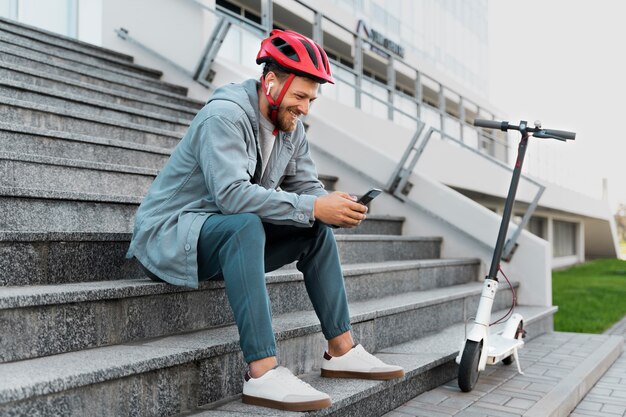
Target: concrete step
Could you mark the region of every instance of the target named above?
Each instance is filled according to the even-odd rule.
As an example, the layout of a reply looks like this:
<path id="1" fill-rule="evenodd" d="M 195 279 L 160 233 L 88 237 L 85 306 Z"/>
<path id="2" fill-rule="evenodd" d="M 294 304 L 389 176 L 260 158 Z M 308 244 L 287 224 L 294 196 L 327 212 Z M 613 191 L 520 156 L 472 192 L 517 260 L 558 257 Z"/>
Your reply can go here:
<path id="1" fill-rule="evenodd" d="M 228 327 L 200 331 L 148 341 L 92 349 L 0 365 L 0 372 L 8 377 L 0 380 L 0 412 L 9 416 L 28 414 L 28 410 L 41 410 L 40 415 L 54 415 L 60 413 L 70 416 L 97 415 L 170 415 L 230 397 L 241 392 L 244 366 L 237 342 L 237 332 L 233 325 Z M 325 344 L 313 312 L 275 316 L 274 326 L 278 342 L 280 363 L 298 374 L 312 373 L 304 378 L 318 388 L 330 393 L 334 402 L 333 407 L 316 415 L 371 415 L 371 410 L 382 414 L 420 393 L 451 379 L 457 371 L 453 361 L 463 337 L 463 317 L 459 307 L 465 296 L 459 292 L 456 304 L 435 317 L 430 324 L 420 320 L 409 322 L 403 319 L 404 327 L 389 326 L 401 309 L 410 308 L 408 304 L 398 307 L 405 299 L 385 298 L 375 302 L 355 303 L 352 307 L 352 320 L 355 336 L 359 342 L 385 360 L 404 366 L 408 375 L 395 381 L 375 381 L 320 379 L 313 371 L 319 368 Z M 551 308 L 517 308 L 523 314 L 530 330 L 543 328 L 554 312 Z M 236 400 L 208 413 L 224 413 L 230 408 L 245 407 L 240 411 L 248 416 L 272 413 L 276 411 L 244 406 Z M 395 332 L 401 341 L 388 337 L 389 332 Z M 415 313 L 428 307 L 420 308 L 413 302 Z M 436 315 L 422 311 L 421 317 Z M 109 402 L 102 398 L 115 398 Z"/>
<path id="2" fill-rule="evenodd" d="M 525 343 L 519 353 L 520 361 L 524 375 L 517 373 L 515 368 L 501 365 L 488 367 L 480 376 L 476 388 L 470 393 L 460 393 L 456 378 L 441 386 L 420 395 L 385 416 L 390 417 L 400 417 L 420 412 L 435 416 L 444 415 L 455 415 L 472 417 L 493 416 L 556 417 L 577 416 L 621 416 L 626 402 L 618 396 L 610 398 L 611 388 L 620 388 L 618 383 L 623 372 L 615 378 L 616 383 L 599 390 L 602 394 L 592 402 L 581 402 L 579 408 L 574 408 L 599 378 L 608 371 L 622 350 L 623 338 L 614 336 L 578 333 L 548 332 Z M 620 392 L 614 389 L 612 395 Z"/>
<path id="3" fill-rule="evenodd" d="M 11 51 L 25 53 L 37 57 L 46 57 L 48 61 L 53 64 L 61 64 L 70 65 L 82 72 L 95 75 L 106 75 L 137 83 L 139 85 L 145 85 L 165 91 L 185 96 L 187 93 L 187 88 L 162 81 L 157 78 L 134 72 L 116 68 L 84 62 L 80 57 L 70 57 L 66 55 L 57 55 L 48 53 L 47 48 L 44 47 L 10 39 L 0 31 L 0 37 L 3 47 Z"/>
<path id="4" fill-rule="evenodd" d="M 338 379 L 322 378 L 316 371 L 306 374 L 301 377 L 316 388 L 330 394 L 334 404 L 328 409 L 296 415 L 307 416 L 379 416 L 423 392 L 456 377 L 459 369 L 454 362 L 459 345 L 463 338 L 463 324 L 457 324 L 448 327 L 435 334 L 379 350 L 376 355 L 385 361 L 403 366 L 406 373 L 405 378 L 389 381 L 368 381 L 353 379 Z M 293 416 L 297 414 L 242 404 L 237 396 L 228 400 L 218 402 L 201 407 L 185 415 L 189 417 L 242 417 L 252 415 L 275 416 Z M 524 315 L 529 334 L 527 343 L 536 337 L 543 337 L 554 310 L 549 307 L 518 307 L 517 311 Z M 401 408 L 396 414 L 390 413 L 390 417 L 419 416 L 437 417 L 451 414 L 433 412 L 428 403 L 419 409 Z M 480 414 L 481 417 L 498 415 L 495 410 L 490 413 Z M 503 326 L 494 326 L 493 331 L 501 331 Z M 461 399 L 454 398 L 459 404 Z M 497 311 L 495 315 L 503 313 Z M 512 368 L 506 367 L 509 372 Z M 462 413 L 458 416 L 467 415 Z"/>
<path id="5" fill-rule="evenodd" d="M 32 86 L 42 87 L 54 91 L 80 97 L 123 106 L 180 119 L 192 119 L 198 111 L 194 108 L 168 103 L 113 89 L 76 81 L 72 79 L 35 70 L 15 64 L 9 65 L 0 61 L 0 80 L 10 80 L 20 82 Z"/>
<path id="6" fill-rule="evenodd" d="M 3 116 L 3 123 L 21 124 L 33 127 L 74 133 L 84 135 L 91 135 L 102 138 L 121 140 L 142 144 L 161 147 L 172 148 L 176 146 L 183 135 L 182 133 L 143 125 L 90 114 L 26 101 L 16 100 L 0 96 L 0 112 Z"/>
<path id="7" fill-rule="evenodd" d="M 156 170 L 126 166 L 50 157 L 4 152 L 0 152 L 0 187 L 10 187 L 30 189 L 42 189 L 81 193 L 88 193 L 96 190 L 102 194 L 130 196 L 141 196 L 145 195 L 157 174 Z"/>
<path id="8" fill-rule="evenodd" d="M 37 27 L 16 22 L 16 21 L 0 17 L 0 23 L 5 30 L 9 30 L 25 37 L 35 38 L 40 40 L 44 40 L 50 43 L 87 54 L 121 60 L 133 63 L 134 57 L 112 50 L 101 47 L 66 36 L 45 30 Z"/>
<path id="9" fill-rule="evenodd" d="M 426 237 L 404 236 L 382 235 L 344 235 L 338 234 L 336 237 L 342 263 L 380 262 L 387 261 L 418 259 L 435 259 L 440 257 L 440 248 L 442 239 L 438 237 Z"/>
<path id="10" fill-rule="evenodd" d="M 156 175 L 157 170 L 161 169 L 169 157 L 171 150 L 164 148 L 70 133 L 30 127 L 23 125 L 4 123 L 0 122 L 0 154 L 12 153 L 16 160 L 38 156 L 45 157 L 41 161 L 45 164 L 49 159 L 74 160 L 66 165 L 80 167 L 83 161 L 92 162 L 101 165 L 129 166 L 148 169 L 140 172 L 150 175 Z M 335 233 L 401 234 L 403 218 L 390 216 L 369 215 L 369 222 L 364 223 L 357 229 L 338 229 Z M 71 184 L 76 189 L 85 188 L 80 184 Z M 139 194 L 134 191 L 134 195 L 145 195 L 145 190 Z M 92 165 L 86 164 L 85 169 L 91 169 Z M 42 177 L 38 181 L 46 181 Z M 126 172 L 123 166 L 121 172 Z"/>
<path id="11" fill-rule="evenodd" d="M 364 222 L 357 228 L 340 228 L 335 230 L 335 234 L 361 234 L 384 235 L 402 235 L 402 227 L 405 219 L 404 217 L 384 215 L 368 214 L 365 222 Z"/>
<path id="12" fill-rule="evenodd" d="M 122 196 L 144 196 L 158 173 L 157 169 L 139 168 L 129 166 L 71 159 L 10 152 L 4 152 L 0 150 L 0 187 L 55 190 L 66 192 L 89 193 L 98 189 L 98 193 Z M 335 229 L 336 234 L 365 235 L 401 235 L 404 217 L 378 215 L 369 215 L 359 228 L 343 229 Z"/>
<path id="13" fill-rule="evenodd" d="M 128 260 L 124 257 L 129 245 L 131 233 L 46 232 L 18 232 L 0 231 L 0 271 L 0 287 L 13 286 L 58 284 L 105 280 L 144 279 L 145 275 L 135 260 Z M 93 204 L 97 210 L 97 204 Z"/>
<path id="14" fill-rule="evenodd" d="M 0 342 L 0 362 L 14 361 L 101 346 L 232 324 L 233 318 L 225 294 L 223 281 L 211 281 L 202 284 L 198 291 L 143 279 L 43 286 L 5 287 L 0 295 L 0 333 L 5 335 Z M 424 260 L 371 264 L 343 265 L 349 303 L 407 292 L 426 291 L 442 287 L 469 283 L 478 279 L 479 262 L 475 260 Z M 301 273 L 294 271 L 277 270 L 267 275 L 267 287 L 274 315 L 311 309 Z M 20 329 L 16 333 L 9 329 Z"/>
<path id="15" fill-rule="evenodd" d="M 192 103 L 199 105 L 197 101 L 186 98 L 181 89 L 165 85 L 161 81 L 145 78 L 139 78 L 126 74 L 104 70 L 58 59 L 50 58 L 44 53 L 18 47 L 10 44 L 0 43 L 0 53 L 1 61 L 9 65 L 13 63 L 41 71 L 48 71 L 54 74 L 69 77 L 73 77 L 80 82 L 88 82 L 137 94 L 143 91 L 170 102 L 179 104 Z"/>
<path id="16" fill-rule="evenodd" d="M 98 68 L 118 70 L 153 79 L 158 79 L 164 74 L 160 71 L 135 64 L 126 60 L 100 54 L 88 51 L 78 50 L 68 47 L 68 45 L 58 45 L 54 41 L 41 36 L 37 36 L 30 33 L 25 33 L 11 25 L 7 25 L 0 21 L 0 42 L 38 51 L 44 51 L 52 56 L 62 58 L 69 61 L 78 62 Z"/>
<path id="17" fill-rule="evenodd" d="M 10 124 L 0 122 L 0 152 L 10 152 L 56 158 L 62 158 L 117 165 L 124 165 L 155 170 L 161 169 L 171 154 L 171 149 L 91 136 L 33 127 L 22 124 Z"/>
<path id="18" fill-rule="evenodd" d="M 75 193 L 52 190 L 42 190 L 4 187 L 0 187 L 0 212 L 7 214 L 0 219 L 0 230 L 10 232 L 102 232 L 125 233 L 131 232 L 134 222 L 134 216 L 141 197 L 118 196 L 89 193 Z"/>
<path id="19" fill-rule="evenodd" d="M 130 233 L 138 199 L 109 197 L 109 201 L 103 201 L 102 197 L 86 194 L 51 192 L 46 194 L 32 190 L 0 188 L 0 209 L 7 213 L 21 212 L 17 215 L 12 215 L 6 220 L 0 220 L 0 265 L 3 272 L 0 276 L 0 286 L 41 285 L 93 281 L 141 278 L 145 277 L 134 261 L 124 259 L 131 237 Z M 424 237 L 388 237 L 375 244 L 375 236 L 365 235 L 363 239 L 351 239 L 359 236 L 336 235 L 340 257 L 344 263 L 372 263 L 396 260 L 438 259 L 441 239 Z M 118 217 L 128 216 L 126 232 L 105 231 L 92 229 L 112 228 L 106 219 L 113 214 Z M 370 256 L 371 249 L 383 253 L 392 253 L 400 241 L 408 248 L 388 259 Z M 19 227 L 30 230 L 10 230 Z M 293 272 L 293 268 L 284 268 Z M 63 230 L 72 228 L 79 230 Z"/>
<path id="20" fill-rule="evenodd" d="M 179 133 L 184 135 L 192 119 L 182 119 L 121 105 L 83 97 L 53 90 L 43 87 L 34 86 L 20 82 L 8 80 L 0 80 L 0 96 L 6 98 L 38 104 L 88 114 L 95 116 L 113 119 L 123 122 L 138 124 Z"/>

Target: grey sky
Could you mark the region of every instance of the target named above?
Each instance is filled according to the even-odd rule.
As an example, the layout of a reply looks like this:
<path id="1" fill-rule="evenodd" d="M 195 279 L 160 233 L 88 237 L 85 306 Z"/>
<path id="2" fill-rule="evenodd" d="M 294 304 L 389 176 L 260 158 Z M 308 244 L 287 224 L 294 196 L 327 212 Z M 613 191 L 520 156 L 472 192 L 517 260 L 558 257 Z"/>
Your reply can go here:
<path id="1" fill-rule="evenodd" d="M 557 183 L 595 197 L 601 197 L 602 176 L 609 178 L 609 199 L 613 212 L 619 202 L 626 203 L 626 129 L 625 125 L 626 99 L 626 28 L 623 21 L 626 16 L 626 2 L 615 0 L 594 1 L 576 0 L 489 0 L 490 42 L 490 100 L 512 121 L 541 119 L 544 127 L 577 131 L 577 140 L 571 143 L 532 143 L 528 150 L 536 158 L 539 152 L 544 159 L 544 166 L 529 166 L 557 178 Z"/>

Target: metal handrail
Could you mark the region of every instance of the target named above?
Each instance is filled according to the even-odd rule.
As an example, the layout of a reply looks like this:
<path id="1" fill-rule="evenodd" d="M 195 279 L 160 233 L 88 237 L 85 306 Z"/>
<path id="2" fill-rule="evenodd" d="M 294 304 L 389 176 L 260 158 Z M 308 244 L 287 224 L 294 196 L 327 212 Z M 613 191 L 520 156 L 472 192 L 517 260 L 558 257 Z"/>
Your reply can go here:
<path id="1" fill-rule="evenodd" d="M 466 126 L 475 130 L 478 136 L 482 137 L 489 140 L 494 144 L 503 146 L 507 151 L 509 147 L 507 143 L 503 142 L 482 130 L 475 129 L 475 127 L 465 121 L 458 119 L 454 121 L 459 123 L 461 127 Z M 363 88 L 353 84 L 351 87 L 386 106 L 389 106 L 388 102 L 364 90 Z M 393 105 L 393 110 L 417 122 L 421 122 L 421 119 Z M 443 112 L 437 107 L 432 106 L 425 102 L 421 104 L 428 106 L 428 108 L 440 115 L 447 115 L 447 113 Z M 347 70 L 356 76 L 350 68 L 332 59 L 333 64 Z M 345 83 L 350 84 L 351 82 L 337 74 L 333 74 L 334 78 Z M 414 99 L 414 98 L 400 91 L 395 90 L 395 93 L 406 97 Z M 454 137 L 444 133 L 444 135 L 451 139 L 458 140 Z M 494 158 L 494 160 L 500 162 L 500 161 Z M 368 76 L 368 82 L 370 79 Z"/>
<path id="2" fill-rule="evenodd" d="M 412 186 L 408 181 L 410 176 L 434 133 L 438 133 L 441 137 L 451 140 L 463 147 L 507 170 L 513 172 L 512 168 L 493 157 L 485 154 L 457 139 L 439 130 L 430 126 L 417 148 L 416 145 L 426 125 L 423 122 L 417 129 L 410 141 L 399 163 L 387 183 L 386 190 L 400 200 L 405 201 L 408 194 Z M 509 262 L 517 247 L 517 241 L 522 231 L 531 218 L 546 187 L 537 181 L 523 174 L 520 176 L 532 184 L 537 186 L 538 190 L 530 204 L 527 208 L 520 223 L 506 243 L 503 250 L 502 258 Z M 405 167 L 407 161 L 414 150 L 414 154 L 409 165 Z"/>
<path id="3" fill-rule="evenodd" d="M 191 0 L 197 5 L 219 17 L 227 19 L 230 23 L 234 24 L 243 29 L 249 30 L 254 34 L 258 36 L 264 37 L 268 30 L 263 25 L 247 20 L 227 9 L 217 6 L 215 8 L 207 6 L 200 0 Z M 364 42 L 379 49 L 385 49 L 371 41 L 362 37 L 360 33 L 349 28 L 332 18 L 321 13 L 306 3 L 301 0 L 292 0 L 296 3 L 304 7 L 310 11 L 350 34 L 359 42 Z M 391 111 L 399 113 L 416 121 L 420 119 L 395 106 L 391 102 L 379 99 L 379 98 L 362 89 L 357 81 L 354 86 L 357 96 L 364 94 L 386 105 Z M 398 91 L 390 86 L 380 82 L 372 78 L 368 77 L 368 81 L 394 94 L 400 94 L 413 101 L 418 107 L 429 103 L 424 102 L 420 102 L 415 98 Z M 504 146 L 506 155 L 509 145 L 500 140 L 475 129 L 475 127 L 459 119 L 458 121 L 464 126 L 470 127 L 476 131 L 478 135 L 488 140 L 495 145 L 500 145 Z M 431 80 L 443 88 L 442 84 L 432 77 L 416 69 L 410 64 L 390 51 L 384 51 L 392 55 L 394 60 L 419 73 L 421 77 L 425 77 Z M 332 60 L 334 64 L 358 78 L 363 76 L 354 69 L 342 64 L 336 60 Z M 451 88 L 445 87 L 448 91 L 463 98 L 464 101 L 478 106 L 471 100 L 466 98 Z M 447 113 L 438 107 L 429 106 L 441 116 L 445 116 Z"/>
<path id="4" fill-rule="evenodd" d="M 356 86 L 352 86 L 356 89 L 359 89 L 361 94 L 363 94 L 377 101 L 386 106 L 388 106 L 388 102 L 376 96 L 369 92 L 364 90 L 360 87 Z M 394 106 L 393 109 L 397 112 L 408 117 L 417 122 L 421 120 L 415 116 L 408 113 Z M 334 78 L 347 83 L 350 81 L 343 79 L 339 76 L 333 75 Z"/>
<path id="5" fill-rule="evenodd" d="M 344 30 L 353 36 L 358 37 L 363 41 L 385 52 L 394 57 L 395 60 L 403 64 L 413 70 L 418 71 L 414 66 L 391 51 L 387 50 L 383 47 L 366 38 L 363 38 L 360 34 L 334 19 L 320 12 L 302 0 L 291 0 L 306 8 L 315 14 L 320 14 L 322 18 L 327 20 L 339 28 Z M 479 107 L 474 101 L 466 98 L 460 93 L 446 86 L 447 90 L 461 97 L 463 97 L 466 101 Z M 438 84 L 440 84 L 436 79 L 423 71 L 419 71 L 420 75 L 428 78 Z"/>

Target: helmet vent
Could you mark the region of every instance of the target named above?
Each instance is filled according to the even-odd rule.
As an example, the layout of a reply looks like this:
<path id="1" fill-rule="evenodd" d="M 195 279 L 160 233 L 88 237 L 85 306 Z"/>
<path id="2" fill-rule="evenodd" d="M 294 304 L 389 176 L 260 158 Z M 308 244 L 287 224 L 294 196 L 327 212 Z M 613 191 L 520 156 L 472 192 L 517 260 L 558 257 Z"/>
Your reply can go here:
<path id="1" fill-rule="evenodd" d="M 294 48 L 290 45 L 284 40 L 277 37 L 271 40 L 272 44 L 284 55 L 291 60 L 299 62 L 300 60 Z"/>
<path id="2" fill-rule="evenodd" d="M 304 41 L 305 40 L 300 40 L 300 41 L 306 49 L 309 56 L 311 60 L 316 68 L 319 68 L 319 64 L 314 50 L 313 49 L 313 48 L 309 43 Z"/>
<path id="3" fill-rule="evenodd" d="M 326 59 L 325 54 L 324 52 L 318 44 L 315 44 L 320 54 L 324 68 L 324 69 L 327 73 L 329 71 L 327 57 Z"/>

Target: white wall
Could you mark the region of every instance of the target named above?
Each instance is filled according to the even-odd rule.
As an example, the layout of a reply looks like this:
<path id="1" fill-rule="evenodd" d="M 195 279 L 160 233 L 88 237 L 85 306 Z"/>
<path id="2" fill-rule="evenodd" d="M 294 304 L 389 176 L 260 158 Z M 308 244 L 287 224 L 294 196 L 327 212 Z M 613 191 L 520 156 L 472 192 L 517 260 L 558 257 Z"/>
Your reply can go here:
<path id="1" fill-rule="evenodd" d="M 191 80 L 189 74 L 194 72 L 214 26 L 215 18 L 213 14 L 204 10 L 192 0 L 107 0 L 102 2 L 102 46 L 134 56 L 137 64 L 158 68 L 164 71 L 163 80 L 190 88 L 190 97 L 205 100 L 210 94 L 208 90 Z M 158 57 L 118 37 L 114 30 L 121 28 L 127 29 L 131 37 L 177 65 L 170 65 Z M 206 0 L 205 4 L 214 6 L 214 1 Z"/>
<path id="2" fill-rule="evenodd" d="M 78 19 L 78 39 L 95 45 L 102 46 L 103 24 L 103 0 L 78 0 L 78 11 L 77 15 Z"/>

